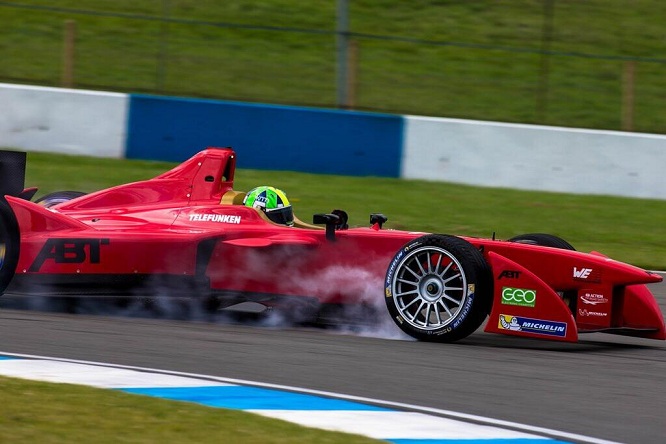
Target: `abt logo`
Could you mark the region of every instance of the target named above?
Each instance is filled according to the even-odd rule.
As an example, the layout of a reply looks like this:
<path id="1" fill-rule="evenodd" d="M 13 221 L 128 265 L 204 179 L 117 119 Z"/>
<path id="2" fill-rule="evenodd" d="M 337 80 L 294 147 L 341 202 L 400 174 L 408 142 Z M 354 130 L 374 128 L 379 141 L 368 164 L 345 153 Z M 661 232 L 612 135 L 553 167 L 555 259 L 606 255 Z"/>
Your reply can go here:
<path id="1" fill-rule="evenodd" d="M 589 277 L 593 270 L 589 268 L 583 268 L 579 269 L 575 266 L 573 269 L 573 277 L 574 279 L 587 280 Z"/>
<path id="2" fill-rule="evenodd" d="M 510 279 L 519 279 L 520 277 L 521 272 L 520 271 L 510 270 L 503 270 L 498 277 L 498 280 L 505 278 Z"/>
<path id="3" fill-rule="evenodd" d="M 67 263 L 79 264 L 87 262 L 93 264 L 100 263 L 101 255 L 101 245 L 105 245 L 109 244 L 109 239 L 48 239 L 28 270 L 31 272 L 38 272 L 46 260 L 52 259 L 56 264 Z"/>

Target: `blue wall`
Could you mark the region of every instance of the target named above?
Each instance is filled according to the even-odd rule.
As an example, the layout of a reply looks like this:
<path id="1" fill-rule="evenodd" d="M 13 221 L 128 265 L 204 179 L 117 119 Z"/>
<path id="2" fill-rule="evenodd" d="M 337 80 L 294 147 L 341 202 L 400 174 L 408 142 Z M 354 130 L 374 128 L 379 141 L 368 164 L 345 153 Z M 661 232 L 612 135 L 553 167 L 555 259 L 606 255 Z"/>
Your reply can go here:
<path id="1" fill-rule="evenodd" d="M 126 158 L 182 161 L 207 146 L 232 146 L 238 153 L 238 167 L 253 169 L 288 170 L 328 174 L 399 177 L 403 138 L 403 116 L 269 105 L 137 95 L 131 95 L 126 150 Z"/>

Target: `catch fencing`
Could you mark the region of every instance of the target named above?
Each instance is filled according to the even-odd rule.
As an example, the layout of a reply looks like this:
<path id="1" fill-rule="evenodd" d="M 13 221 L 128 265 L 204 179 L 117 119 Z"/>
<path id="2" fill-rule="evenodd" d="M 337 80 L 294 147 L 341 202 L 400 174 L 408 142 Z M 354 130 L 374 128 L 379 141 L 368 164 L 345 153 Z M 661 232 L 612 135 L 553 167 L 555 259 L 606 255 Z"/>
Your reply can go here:
<path id="1" fill-rule="evenodd" d="M 234 2 L 176 0 L 132 1 L 27 0 L 12 2 L 0 1 L 0 82 L 279 104 L 561 126 L 659 133 L 666 133 L 663 115 L 666 41 L 663 24 L 666 3 L 658 1 L 573 2 L 557 0 L 498 2 L 377 2 L 380 7 L 350 0 L 299 2 L 282 0 Z"/>

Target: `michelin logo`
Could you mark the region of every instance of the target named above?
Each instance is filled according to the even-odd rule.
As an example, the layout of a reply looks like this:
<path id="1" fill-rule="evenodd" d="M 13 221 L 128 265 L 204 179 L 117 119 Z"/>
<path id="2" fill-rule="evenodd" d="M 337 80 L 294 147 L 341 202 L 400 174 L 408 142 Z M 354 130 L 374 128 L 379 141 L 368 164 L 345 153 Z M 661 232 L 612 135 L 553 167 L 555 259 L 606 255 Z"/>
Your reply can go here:
<path id="1" fill-rule="evenodd" d="M 241 220 L 241 216 L 233 215 L 206 214 L 205 214 L 190 214 L 189 217 L 189 221 L 196 222 L 213 222 L 235 224 L 240 224 Z"/>
<path id="2" fill-rule="evenodd" d="M 500 314 L 499 319 L 498 328 L 502 330 L 520 331 L 551 336 L 566 337 L 566 323 L 528 318 L 502 314 Z"/>

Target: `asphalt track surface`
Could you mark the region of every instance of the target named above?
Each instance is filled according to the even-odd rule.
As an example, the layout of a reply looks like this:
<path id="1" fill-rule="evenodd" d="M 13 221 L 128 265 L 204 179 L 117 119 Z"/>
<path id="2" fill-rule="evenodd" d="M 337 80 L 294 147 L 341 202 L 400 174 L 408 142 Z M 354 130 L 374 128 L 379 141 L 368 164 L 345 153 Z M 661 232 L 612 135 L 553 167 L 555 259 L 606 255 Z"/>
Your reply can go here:
<path id="1" fill-rule="evenodd" d="M 583 335 L 579 344 L 566 344 L 516 338 L 479 332 L 455 344 L 421 343 L 405 339 L 358 335 L 317 329 L 274 328 L 201 321 L 182 321 L 133 317 L 65 314 L 13 309 L 0 298 L 0 351 L 29 354 L 161 369 L 249 380 L 345 394 L 471 414 L 625 443 L 663 443 L 666 436 L 664 409 L 666 397 L 666 342 L 602 334 Z M 662 313 L 666 313 L 666 285 L 662 283 L 649 286 L 659 301 Z"/>

